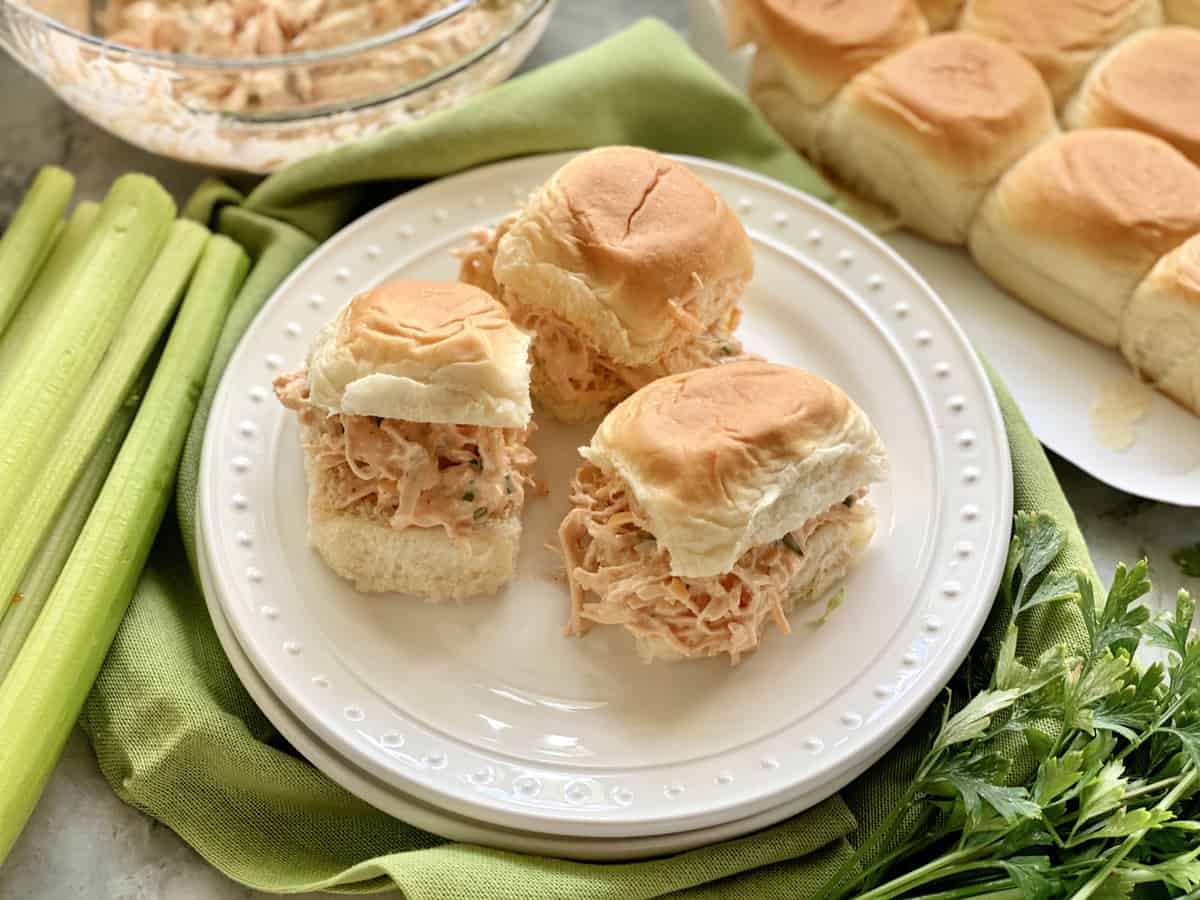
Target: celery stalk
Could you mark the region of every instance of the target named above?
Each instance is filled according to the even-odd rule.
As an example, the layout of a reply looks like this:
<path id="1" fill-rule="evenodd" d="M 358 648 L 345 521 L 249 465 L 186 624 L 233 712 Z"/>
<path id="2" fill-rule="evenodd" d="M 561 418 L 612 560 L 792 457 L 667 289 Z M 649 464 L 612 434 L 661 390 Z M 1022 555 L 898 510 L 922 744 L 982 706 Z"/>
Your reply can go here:
<path id="1" fill-rule="evenodd" d="M 102 204 L 95 226 L 55 292 L 63 296 L 47 299 L 57 307 L 56 326 L 46 340 L 31 340 L 18 347 L 0 395 L 0 486 L 0 535 L 8 535 L 18 526 L 17 517 L 25 497 L 37 480 L 40 463 L 71 417 L 134 296 L 156 258 L 174 215 L 174 202 L 154 180 L 137 174 L 119 177 Z"/>
<path id="2" fill-rule="evenodd" d="M 179 458 L 224 318 L 249 266 L 245 252 L 225 237 L 210 238 L 137 416 L 80 536 L 28 638 L 0 687 L 0 860 L 1 866 L 41 794 L 123 617 L 169 501 Z"/>
<path id="3" fill-rule="evenodd" d="M 44 265 L 55 249 L 65 229 L 66 223 L 64 219 L 58 219 L 54 224 L 47 239 L 40 249 L 33 267 L 34 277 L 26 291 L 25 298 L 27 299 L 32 288 L 40 274 Z"/>
<path id="4" fill-rule="evenodd" d="M 48 597 L 85 523 L 134 418 L 141 391 L 137 389 L 114 417 L 94 452 L 52 529 L 23 578 L 18 592 L 12 596 L 8 614 L 0 625 L 0 683 L 11 667 Z"/>
<path id="5" fill-rule="evenodd" d="M 99 203 L 83 202 L 76 206 L 45 264 L 41 268 L 25 300 L 9 326 L 0 336 L 0 386 L 11 369 L 11 363 L 19 348 L 32 340 L 45 337 L 37 332 L 42 328 L 52 327 L 58 312 L 53 304 L 46 302 L 48 298 L 62 298 L 57 289 L 72 261 L 76 259 L 99 213 Z"/>
<path id="6" fill-rule="evenodd" d="M 42 453 L 36 479 L 27 488 L 16 521 L 20 523 L 0 540 L 0 598 L 11 597 L 63 504 L 111 418 L 117 413 L 176 309 L 210 233 L 195 222 L 179 220 L 172 224 L 164 249 L 143 282 L 102 361 L 92 377 L 74 415 L 46 453 Z M 11 605 L 0 603 L 0 625 Z"/>
<path id="7" fill-rule="evenodd" d="M 74 190 L 74 178 L 64 170 L 49 166 L 41 169 L 19 207 L 0 241 L 0 334 L 4 331 L 26 294 L 45 258 L 63 214 Z"/>

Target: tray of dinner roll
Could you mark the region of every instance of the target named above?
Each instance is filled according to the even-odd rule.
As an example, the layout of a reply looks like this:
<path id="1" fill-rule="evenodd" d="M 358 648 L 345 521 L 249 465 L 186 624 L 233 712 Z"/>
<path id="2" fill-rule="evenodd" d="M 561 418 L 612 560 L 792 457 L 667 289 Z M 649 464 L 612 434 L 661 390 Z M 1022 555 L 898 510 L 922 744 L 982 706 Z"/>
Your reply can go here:
<path id="1" fill-rule="evenodd" d="M 952 315 L 925 282 L 885 244 L 844 214 L 787 187 L 730 166 L 625 146 L 508 161 L 429 184 L 387 203 L 323 244 L 269 299 L 234 352 L 215 396 L 204 442 L 197 508 L 198 565 L 222 643 L 266 714 L 328 776 L 382 808 L 450 837 L 595 860 L 651 855 L 757 830 L 827 798 L 882 756 L 938 695 L 973 643 L 994 599 L 1012 531 L 1012 471 L 1003 418 L 983 367 Z"/>
<path id="2" fill-rule="evenodd" d="M 1064 0 L 894 0 L 830 4 L 809 0 L 692 0 L 690 37 L 697 50 L 747 93 L 778 132 L 819 167 L 839 190 L 844 207 L 877 230 L 943 297 L 983 356 L 998 370 L 1042 442 L 1100 479 L 1131 493 L 1176 504 L 1200 505 L 1200 10 L 1195 0 Z"/>

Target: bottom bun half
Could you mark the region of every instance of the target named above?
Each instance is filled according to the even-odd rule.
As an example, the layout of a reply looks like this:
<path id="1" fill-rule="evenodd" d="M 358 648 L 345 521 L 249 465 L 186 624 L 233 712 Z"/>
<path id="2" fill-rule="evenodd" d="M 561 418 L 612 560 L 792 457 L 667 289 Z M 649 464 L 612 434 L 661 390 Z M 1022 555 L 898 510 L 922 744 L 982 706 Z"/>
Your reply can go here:
<path id="1" fill-rule="evenodd" d="M 442 528 L 411 528 L 397 529 L 354 508 L 337 510 L 329 501 L 323 471 L 313 466 L 305 453 L 309 487 L 308 510 L 308 542 L 332 571 L 353 583 L 358 591 L 369 593 L 395 592 L 416 595 L 430 602 L 455 601 L 497 593 L 515 574 L 522 524 L 515 515 L 460 538 L 451 538 Z"/>

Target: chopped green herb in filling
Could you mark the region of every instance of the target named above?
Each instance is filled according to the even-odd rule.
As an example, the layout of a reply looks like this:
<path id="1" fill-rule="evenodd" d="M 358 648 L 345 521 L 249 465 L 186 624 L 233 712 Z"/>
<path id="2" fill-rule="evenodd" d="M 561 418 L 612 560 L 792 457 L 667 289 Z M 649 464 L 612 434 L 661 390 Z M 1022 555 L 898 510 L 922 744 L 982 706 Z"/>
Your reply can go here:
<path id="1" fill-rule="evenodd" d="M 840 607 L 844 600 L 846 591 L 842 590 L 830 598 L 827 602 L 825 611 L 820 618 L 816 620 L 816 625 L 821 626 L 827 623 L 833 612 Z"/>
<path id="2" fill-rule="evenodd" d="M 804 557 L 804 552 L 793 536 L 790 533 L 785 535 L 782 539 L 783 544 L 790 550 L 799 556 Z"/>

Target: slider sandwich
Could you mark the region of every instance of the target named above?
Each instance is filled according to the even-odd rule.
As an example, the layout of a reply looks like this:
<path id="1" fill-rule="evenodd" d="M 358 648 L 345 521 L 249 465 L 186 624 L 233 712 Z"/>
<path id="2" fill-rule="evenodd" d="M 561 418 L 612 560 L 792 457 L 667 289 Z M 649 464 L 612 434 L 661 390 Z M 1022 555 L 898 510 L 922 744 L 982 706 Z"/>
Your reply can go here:
<path id="1" fill-rule="evenodd" d="M 533 334 L 532 398 L 555 418 L 568 423 L 596 421 L 630 393 L 660 376 L 718 364 L 742 355 L 734 333 L 740 315 L 739 302 L 753 271 L 752 248 L 742 224 L 721 198 L 683 164 L 646 149 L 610 146 L 583 154 L 563 166 L 522 208 L 495 228 L 476 235 L 474 244 L 460 251 L 461 279 L 489 291 L 507 306 L 515 323 Z"/>
<path id="2" fill-rule="evenodd" d="M 309 541 L 331 569 L 366 592 L 401 591 L 434 600 L 457 599 L 497 591 L 514 573 L 526 490 L 533 484 L 534 455 L 526 444 L 532 429 L 529 390 L 529 337 L 513 325 L 505 309 L 485 292 L 461 283 L 391 281 L 355 297 L 316 337 L 303 369 L 275 379 L 275 392 L 283 405 L 298 414 L 308 479 Z"/>
<path id="3" fill-rule="evenodd" d="M 788 633 L 788 614 L 794 607 L 822 598 L 843 579 L 851 562 L 873 537 L 874 515 L 865 498 L 869 486 L 887 476 L 887 451 L 864 413 L 838 387 L 799 369 L 750 360 L 663 378 L 633 394 L 604 419 L 583 457 L 571 490 L 572 507 L 558 531 L 572 598 L 567 634 L 584 635 L 594 624 L 623 626 L 633 635 L 642 658 L 679 660 L 728 654 L 733 664 L 758 647 L 769 622 Z"/>

